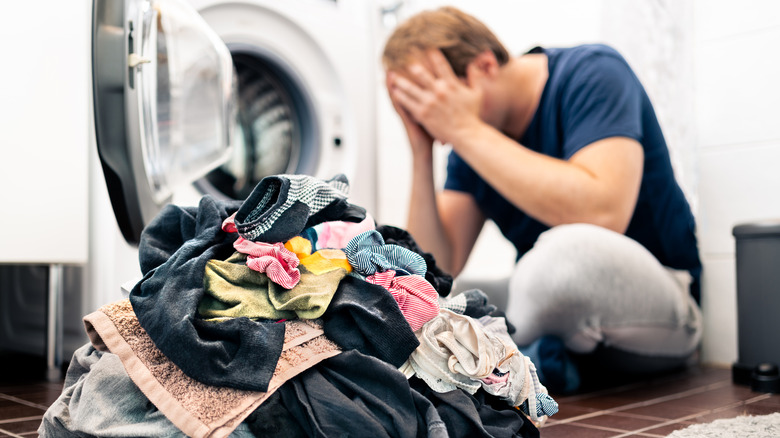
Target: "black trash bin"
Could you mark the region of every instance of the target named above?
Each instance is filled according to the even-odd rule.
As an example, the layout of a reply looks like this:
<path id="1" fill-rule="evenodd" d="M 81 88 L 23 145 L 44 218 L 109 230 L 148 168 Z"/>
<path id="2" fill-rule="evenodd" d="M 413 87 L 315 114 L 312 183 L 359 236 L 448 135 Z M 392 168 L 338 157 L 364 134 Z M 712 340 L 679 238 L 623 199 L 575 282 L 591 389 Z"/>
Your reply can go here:
<path id="1" fill-rule="evenodd" d="M 777 369 L 780 364 L 780 220 L 774 221 L 741 224 L 734 227 L 733 232 L 736 242 L 736 257 L 738 344 L 738 362 L 732 367 L 734 383 L 749 385 L 754 391 L 776 393 L 780 392 L 780 374 Z"/>

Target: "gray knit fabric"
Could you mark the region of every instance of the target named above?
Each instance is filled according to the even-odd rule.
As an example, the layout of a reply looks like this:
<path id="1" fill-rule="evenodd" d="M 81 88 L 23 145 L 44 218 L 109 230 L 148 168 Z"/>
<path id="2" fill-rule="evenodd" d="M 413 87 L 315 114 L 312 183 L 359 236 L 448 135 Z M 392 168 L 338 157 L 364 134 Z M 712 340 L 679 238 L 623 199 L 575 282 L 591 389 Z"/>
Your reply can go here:
<path id="1" fill-rule="evenodd" d="M 293 236 L 302 230 L 307 219 L 335 201 L 340 200 L 346 200 L 349 190 L 349 185 L 345 176 L 340 174 L 329 180 L 323 180 L 307 175 L 277 175 L 264 178 L 253 191 L 236 214 L 235 223 L 239 234 L 247 240 L 258 241 L 268 241 L 261 238 L 273 228 L 286 228 L 288 224 L 277 224 L 278 220 L 294 206 L 298 209 L 293 217 L 302 224 L 293 226 L 301 230 L 290 230 Z"/>

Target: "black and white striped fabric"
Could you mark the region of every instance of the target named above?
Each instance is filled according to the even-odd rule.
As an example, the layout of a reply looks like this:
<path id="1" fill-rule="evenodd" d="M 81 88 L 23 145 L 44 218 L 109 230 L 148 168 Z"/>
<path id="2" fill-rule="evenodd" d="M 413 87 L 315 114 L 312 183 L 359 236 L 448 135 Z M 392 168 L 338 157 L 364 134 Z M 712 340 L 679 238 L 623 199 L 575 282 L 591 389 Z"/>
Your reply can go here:
<path id="1" fill-rule="evenodd" d="M 397 245 L 386 244 L 381 234 L 375 230 L 369 230 L 358 235 L 350 241 L 344 249 L 348 260 L 355 272 L 366 276 L 393 269 L 398 275 L 425 275 L 427 268 L 424 258 L 420 255 L 410 250 Z"/>
<path id="2" fill-rule="evenodd" d="M 559 411 L 559 405 L 551 396 L 545 393 L 536 393 L 536 417 L 551 416 Z M 529 408 L 529 401 L 527 400 L 522 403 L 521 409 L 526 415 L 530 415 Z"/>
<path id="3" fill-rule="evenodd" d="M 439 302 L 440 308 L 446 309 L 454 312 L 461 315 L 465 313 L 467 307 L 467 303 L 466 294 L 461 293 L 452 297 L 443 298 L 439 298 Z"/>
<path id="4" fill-rule="evenodd" d="M 236 213 L 235 224 L 239 235 L 247 240 L 272 243 L 286 241 L 302 231 L 310 217 L 335 202 L 340 201 L 346 202 L 349 186 L 346 176 L 340 174 L 329 180 L 324 180 L 306 175 L 276 175 L 263 178 Z"/>

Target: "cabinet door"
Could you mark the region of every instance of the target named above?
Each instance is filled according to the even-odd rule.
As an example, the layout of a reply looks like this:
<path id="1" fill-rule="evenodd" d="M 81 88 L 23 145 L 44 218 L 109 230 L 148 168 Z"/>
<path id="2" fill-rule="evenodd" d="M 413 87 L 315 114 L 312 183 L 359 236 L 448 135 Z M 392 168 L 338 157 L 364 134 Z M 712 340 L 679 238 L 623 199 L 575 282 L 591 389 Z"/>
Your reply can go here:
<path id="1" fill-rule="evenodd" d="M 0 72 L 0 213 L 0 263 L 83 263 L 87 260 L 88 206 L 89 88 L 89 70 L 90 6 L 85 2 L 47 2 L 43 11 L 40 2 L 21 1 L 4 4 L 4 11 L 0 16 L 0 50 L 3 54 Z"/>

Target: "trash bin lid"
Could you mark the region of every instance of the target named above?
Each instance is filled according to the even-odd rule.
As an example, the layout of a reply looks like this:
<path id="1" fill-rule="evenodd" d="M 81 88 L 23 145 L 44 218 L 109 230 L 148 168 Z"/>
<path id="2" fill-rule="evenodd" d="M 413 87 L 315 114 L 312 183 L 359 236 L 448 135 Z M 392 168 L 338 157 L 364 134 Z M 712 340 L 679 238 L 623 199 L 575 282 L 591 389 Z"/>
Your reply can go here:
<path id="1" fill-rule="evenodd" d="M 740 224 L 733 227 L 733 234 L 737 239 L 744 238 L 773 237 L 780 237 L 780 218 L 762 221 Z"/>

